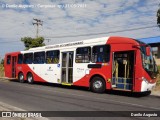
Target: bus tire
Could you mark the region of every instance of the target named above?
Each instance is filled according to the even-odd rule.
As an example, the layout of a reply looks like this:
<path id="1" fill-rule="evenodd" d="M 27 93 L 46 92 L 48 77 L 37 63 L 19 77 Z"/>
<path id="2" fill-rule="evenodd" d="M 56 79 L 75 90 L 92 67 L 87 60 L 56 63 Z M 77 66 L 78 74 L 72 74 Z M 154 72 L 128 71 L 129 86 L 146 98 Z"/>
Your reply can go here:
<path id="1" fill-rule="evenodd" d="M 99 93 L 103 93 L 104 92 L 106 88 L 106 84 L 103 78 L 101 77 L 96 76 L 96 77 L 93 78 L 90 83 L 90 87 L 92 92 Z"/>
<path id="2" fill-rule="evenodd" d="M 28 73 L 27 76 L 27 80 L 29 84 L 33 84 L 34 82 L 33 76 L 32 73 Z"/>
<path id="3" fill-rule="evenodd" d="M 18 75 L 18 79 L 20 83 L 24 83 L 25 82 L 24 79 L 24 75 L 21 71 Z"/>

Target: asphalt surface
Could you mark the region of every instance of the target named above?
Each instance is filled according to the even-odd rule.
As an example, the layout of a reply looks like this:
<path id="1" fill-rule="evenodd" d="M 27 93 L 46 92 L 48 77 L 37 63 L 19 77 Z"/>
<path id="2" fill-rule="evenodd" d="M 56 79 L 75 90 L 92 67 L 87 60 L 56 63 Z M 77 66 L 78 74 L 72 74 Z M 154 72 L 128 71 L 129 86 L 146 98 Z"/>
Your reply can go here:
<path id="1" fill-rule="evenodd" d="M 110 119 L 117 120 L 121 120 L 124 115 L 125 111 L 128 111 L 136 113 L 138 111 L 142 111 L 142 114 L 144 111 L 148 111 L 152 113 L 152 111 L 160 113 L 160 97 L 152 96 L 147 93 L 143 94 L 132 94 L 127 92 L 113 91 L 107 91 L 103 94 L 99 94 L 90 92 L 89 90 L 85 88 L 75 87 L 68 87 L 59 85 L 51 84 L 47 84 L 37 83 L 35 84 L 21 83 L 14 81 L 5 80 L 1 79 L 0 82 L 0 101 L 17 107 L 21 109 L 23 109 L 27 111 L 70 111 L 68 112 L 74 111 L 73 113 L 76 111 L 110 111 L 109 113 Z M 100 119 L 107 119 L 104 117 L 92 117 L 86 116 L 88 117 L 83 117 L 83 119 L 91 119 L 95 120 Z M 125 119 L 149 119 L 145 117 L 130 117 L 132 118 L 125 117 Z M 67 118 L 69 117 L 61 118 L 58 117 L 57 119 L 79 119 L 81 120 L 80 116 L 76 117 Z M 96 112 L 90 115 L 92 116 L 96 116 Z M 154 117 L 150 119 L 154 119 L 156 120 L 158 119 Z M 116 117 L 112 118 L 114 117 L 112 116 L 118 116 Z M 114 111 L 118 111 L 119 112 L 114 112 Z M 53 118 L 48 118 L 51 119 Z"/>

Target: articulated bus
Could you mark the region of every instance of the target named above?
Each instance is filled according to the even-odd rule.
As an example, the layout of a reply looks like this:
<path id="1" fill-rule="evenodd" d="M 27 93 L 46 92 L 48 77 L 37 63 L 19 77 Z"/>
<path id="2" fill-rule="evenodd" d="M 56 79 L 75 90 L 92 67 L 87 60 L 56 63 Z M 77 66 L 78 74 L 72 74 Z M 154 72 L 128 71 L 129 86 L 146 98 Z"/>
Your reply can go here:
<path id="1" fill-rule="evenodd" d="M 5 69 L 5 75 L 7 78 L 11 78 L 19 80 L 19 82 L 26 82 L 30 83 L 37 82 L 44 82 L 60 84 L 65 85 L 81 86 L 90 88 L 90 90 L 94 92 L 101 93 L 107 90 L 118 90 L 134 92 L 142 92 L 151 91 L 156 84 L 156 79 L 158 71 L 154 58 L 153 58 L 150 46 L 144 43 L 134 39 L 122 37 L 116 37 L 107 37 L 85 40 L 79 41 L 46 46 L 34 48 L 24 51 L 8 53 L 5 56 L 5 61 L 4 65 Z"/>

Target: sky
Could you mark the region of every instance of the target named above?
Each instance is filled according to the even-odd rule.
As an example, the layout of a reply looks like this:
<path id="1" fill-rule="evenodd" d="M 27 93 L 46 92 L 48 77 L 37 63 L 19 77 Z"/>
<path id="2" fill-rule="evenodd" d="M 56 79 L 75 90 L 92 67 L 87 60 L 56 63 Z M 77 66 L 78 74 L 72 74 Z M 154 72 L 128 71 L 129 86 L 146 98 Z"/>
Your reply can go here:
<path id="1" fill-rule="evenodd" d="M 45 37 L 45 44 L 47 45 L 65 42 L 75 41 L 94 38 L 109 36 L 119 36 L 130 37 L 136 39 L 160 36 L 160 29 L 156 26 L 157 22 L 156 13 L 159 7 L 160 1 L 158 0 L 0 0 L 0 48 L 1 46 L 0 55 L 0 59 L 3 58 L 5 53 L 24 50 L 24 44 L 19 40 L 23 37 L 36 37 L 36 27 L 34 24 L 33 26 L 34 18 L 43 21 L 43 25 L 39 27 L 39 36 Z"/>

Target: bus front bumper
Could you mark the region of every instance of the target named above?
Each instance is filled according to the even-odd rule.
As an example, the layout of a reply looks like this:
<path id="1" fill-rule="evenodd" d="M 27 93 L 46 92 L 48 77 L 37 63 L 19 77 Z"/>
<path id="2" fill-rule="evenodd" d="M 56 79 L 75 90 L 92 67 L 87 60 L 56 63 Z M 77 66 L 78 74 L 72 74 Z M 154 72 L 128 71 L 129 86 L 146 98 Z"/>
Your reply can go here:
<path id="1" fill-rule="evenodd" d="M 154 87 L 155 89 L 156 83 L 150 83 L 146 81 L 143 80 L 141 86 L 141 92 L 151 91 Z"/>

